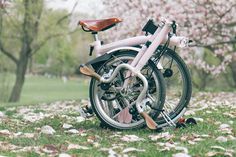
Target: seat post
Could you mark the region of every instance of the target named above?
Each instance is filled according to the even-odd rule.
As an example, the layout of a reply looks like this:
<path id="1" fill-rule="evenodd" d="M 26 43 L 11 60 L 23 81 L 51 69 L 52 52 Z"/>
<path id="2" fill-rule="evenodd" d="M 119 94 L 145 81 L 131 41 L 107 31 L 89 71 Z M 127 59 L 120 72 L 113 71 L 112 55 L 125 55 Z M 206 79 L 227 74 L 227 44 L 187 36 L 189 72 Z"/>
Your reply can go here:
<path id="1" fill-rule="evenodd" d="M 93 37 L 95 41 L 99 41 L 98 34 L 97 32 L 92 32 Z"/>

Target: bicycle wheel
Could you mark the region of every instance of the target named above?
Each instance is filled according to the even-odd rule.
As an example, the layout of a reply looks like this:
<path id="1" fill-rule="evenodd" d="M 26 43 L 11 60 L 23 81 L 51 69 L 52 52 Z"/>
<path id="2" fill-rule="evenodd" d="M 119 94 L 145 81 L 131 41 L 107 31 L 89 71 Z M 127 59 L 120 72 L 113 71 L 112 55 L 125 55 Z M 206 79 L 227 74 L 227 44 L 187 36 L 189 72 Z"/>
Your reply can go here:
<path id="1" fill-rule="evenodd" d="M 126 78 L 126 72 L 129 70 L 122 69 L 116 77 L 111 83 L 107 84 L 101 83 L 93 78 L 91 79 L 89 92 L 91 104 L 93 110 L 102 123 L 112 128 L 119 129 L 132 129 L 139 128 L 145 125 L 145 121 L 139 114 L 136 109 L 135 105 L 135 101 L 139 95 L 142 89 L 143 85 L 142 81 L 138 78 L 133 76 Z M 142 107 L 148 114 L 154 117 L 158 116 L 164 104 L 165 100 L 165 85 L 163 76 L 160 70 L 157 69 L 155 65 L 150 59 L 146 66 L 144 66 L 141 72 L 148 80 L 149 87 L 147 93 L 147 95 L 150 95 L 156 99 L 150 102 L 148 96 L 144 100 Z M 133 60 L 137 53 L 138 52 L 131 53 L 131 51 L 125 51 L 115 54 L 114 56 L 96 70 L 101 75 L 110 71 L 112 71 L 119 65 L 123 63 L 129 63 Z M 129 112 L 128 114 L 132 117 L 130 121 L 126 122 L 119 119 L 119 115 L 125 110 Z M 129 85 L 125 92 L 121 91 L 125 79 L 129 79 Z"/>
<path id="2" fill-rule="evenodd" d="M 165 103 L 163 109 L 165 114 L 174 122 L 175 122 L 183 115 L 190 100 L 192 92 L 192 85 L 191 78 L 189 70 L 187 66 L 183 60 L 174 50 L 167 48 L 164 53 L 162 57 L 160 58 L 159 63 L 162 65 L 163 69 L 161 70 L 165 79 L 166 85 L 166 96 Z M 156 121 L 159 126 L 162 127 L 169 125 L 165 119 L 163 114 L 160 114 Z M 157 49 L 157 53 L 152 57 L 157 58 L 158 58 L 158 55 L 162 48 L 161 46 Z"/>

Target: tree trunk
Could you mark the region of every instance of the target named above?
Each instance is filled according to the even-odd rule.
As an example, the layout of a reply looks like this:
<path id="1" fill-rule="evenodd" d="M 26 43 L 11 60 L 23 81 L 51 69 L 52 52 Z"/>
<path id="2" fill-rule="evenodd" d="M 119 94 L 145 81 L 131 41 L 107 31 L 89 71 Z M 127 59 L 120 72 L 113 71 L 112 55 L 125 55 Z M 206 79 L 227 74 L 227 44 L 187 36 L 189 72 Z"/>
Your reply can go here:
<path id="1" fill-rule="evenodd" d="M 232 73 L 232 77 L 234 82 L 234 85 L 232 86 L 236 87 L 236 61 L 234 61 L 229 64 L 231 65 L 229 65 Z"/>
<path id="2" fill-rule="evenodd" d="M 11 95 L 9 101 L 10 102 L 16 102 L 20 100 L 20 97 L 21 93 L 25 78 L 25 74 L 27 69 L 28 59 L 28 57 L 23 54 L 22 54 L 20 59 L 17 65 L 16 74 L 16 78 L 13 89 L 12 90 Z"/>

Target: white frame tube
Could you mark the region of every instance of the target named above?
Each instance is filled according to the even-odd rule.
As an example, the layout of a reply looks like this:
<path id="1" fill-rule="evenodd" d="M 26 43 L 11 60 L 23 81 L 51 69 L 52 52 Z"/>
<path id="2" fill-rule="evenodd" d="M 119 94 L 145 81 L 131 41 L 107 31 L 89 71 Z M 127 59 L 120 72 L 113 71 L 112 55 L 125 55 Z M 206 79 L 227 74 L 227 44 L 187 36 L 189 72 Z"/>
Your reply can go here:
<path id="1" fill-rule="evenodd" d="M 147 41 L 151 39 L 152 35 L 147 35 L 149 36 L 138 36 L 125 39 L 121 40 L 111 43 L 103 45 L 101 45 L 101 41 L 98 40 L 92 43 L 91 45 L 95 47 L 94 51 L 96 54 L 96 56 L 98 56 L 102 55 L 106 53 L 113 52 L 112 50 L 117 48 L 124 47 L 136 46 L 145 44 Z M 184 42 L 187 42 L 188 40 L 188 38 L 181 36 L 175 36 L 175 35 L 170 38 L 170 45 L 173 46 L 184 47 L 188 44 Z M 165 43 L 168 38 L 166 35 L 166 39 L 161 42 L 164 43 Z M 185 44 L 186 44 L 186 45 L 182 45 Z"/>

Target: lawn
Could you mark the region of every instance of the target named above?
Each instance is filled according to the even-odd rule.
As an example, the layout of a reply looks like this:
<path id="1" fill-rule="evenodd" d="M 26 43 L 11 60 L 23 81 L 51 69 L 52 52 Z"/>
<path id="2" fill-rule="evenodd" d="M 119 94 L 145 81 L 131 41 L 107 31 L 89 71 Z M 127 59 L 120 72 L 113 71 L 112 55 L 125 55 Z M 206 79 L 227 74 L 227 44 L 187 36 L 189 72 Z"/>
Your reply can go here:
<path id="1" fill-rule="evenodd" d="M 42 76 L 35 76 L 27 75 L 26 78 L 21 97 L 20 102 L 16 103 L 6 103 L 0 102 L 1 105 L 28 105 L 37 104 L 41 103 L 46 102 L 46 103 L 60 100 L 74 100 L 87 99 L 88 97 L 88 93 L 89 79 L 88 79 L 75 78 L 69 79 L 65 82 L 64 83 L 63 79 L 57 77 L 51 78 L 46 77 Z"/>
<path id="2" fill-rule="evenodd" d="M 7 156 L 70 156 L 79 156 L 83 157 L 98 156 L 148 156 L 187 157 L 191 156 L 195 157 L 208 156 L 236 156 L 235 152 L 236 148 L 236 93 L 194 93 L 193 100 L 185 117 L 195 117 L 198 121 L 198 125 L 188 127 L 184 129 L 179 129 L 167 128 L 161 133 L 155 132 L 145 128 L 137 130 L 123 131 L 104 129 L 99 126 L 100 123 L 95 116 L 89 119 L 83 119 L 79 114 L 77 110 L 78 105 L 89 102 L 84 101 L 65 101 L 36 105 L 26 106 L 0 107 L 2 117 L 0 123 L 0 155 Z M 45 131 L 45 126 L 51 127 Z"/>
<path id="3" fill-rule="evenodd" d="M 223 93 L 199 93 L 201 92 L 194 93 L 189 110 L 185 117 L 195 117 L 198 121 L 198 125 L 183 129 L 165 128 L 162 133 L 154 132 L 146 128 L 137 130 L 121 131 L 101 128 L 99 120 L 94 116 L 89 119 L 85 119 L 80 116 L 78 110 L 79 105 L 87 103 L 89 79 L 76 78 L 70 79 L 65 82 L 59 78 L 49 78 L 38 76 L 27 76 L 20 103 L 1 103 L 0 108 L 0 156 L 59 156 L 63 157 L 63 154 L 69 156 L 130 156 L 166 156 L 185 157 L 192 156 L 196 157 L 203 156 L 236 156 L 236 94 L 233 92 Z M 43 132 L 44 126 L 50 126 L 52 130 L 50 134 Z M 186 156 L 178 156 L 181 153 Z"/>

